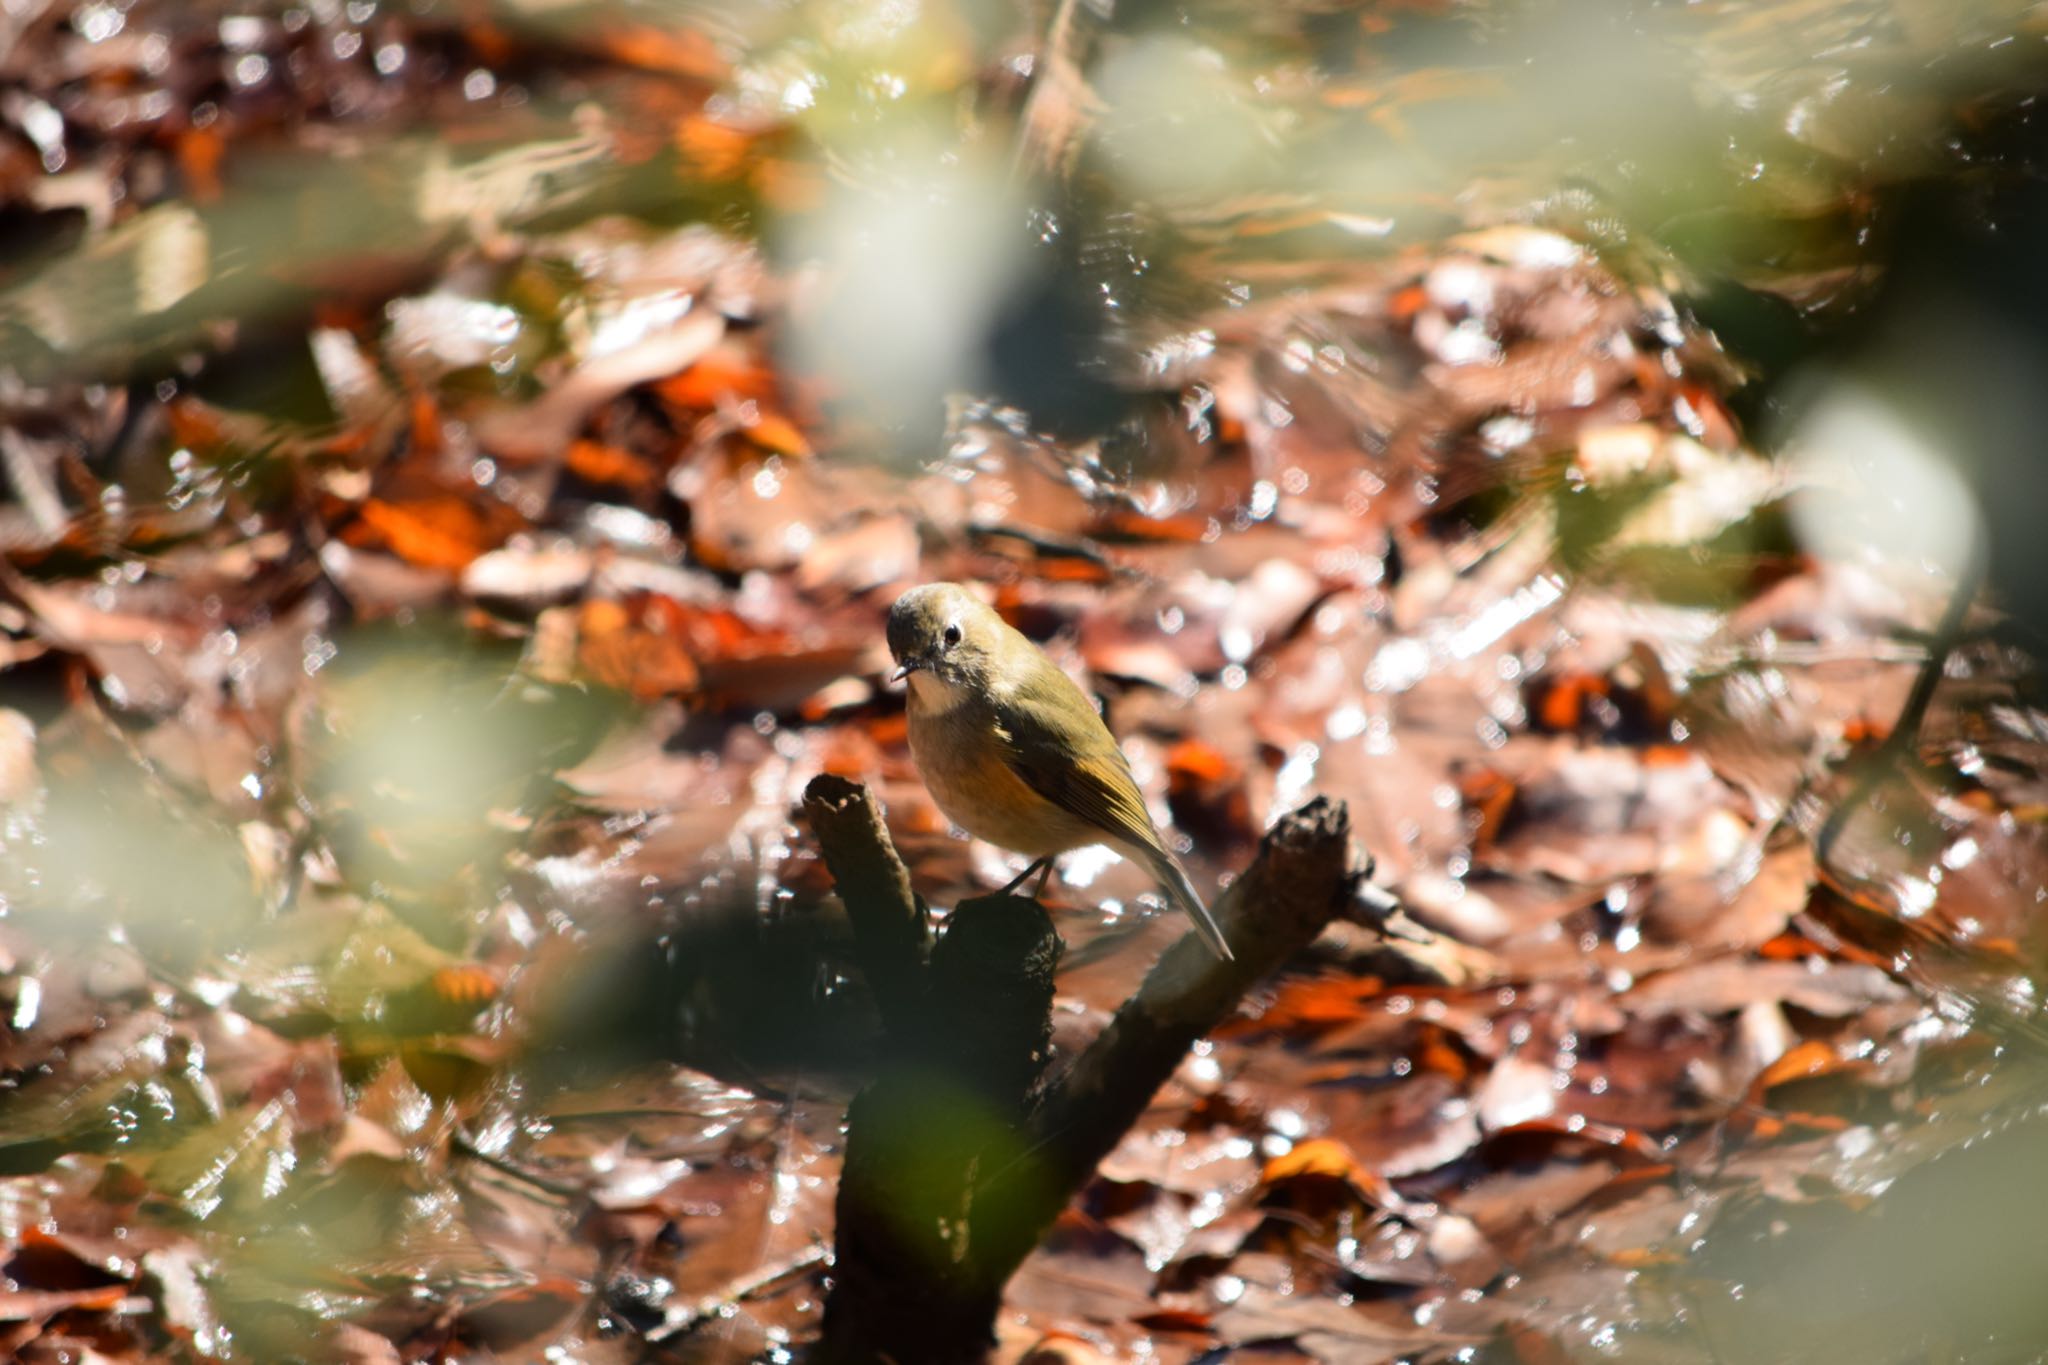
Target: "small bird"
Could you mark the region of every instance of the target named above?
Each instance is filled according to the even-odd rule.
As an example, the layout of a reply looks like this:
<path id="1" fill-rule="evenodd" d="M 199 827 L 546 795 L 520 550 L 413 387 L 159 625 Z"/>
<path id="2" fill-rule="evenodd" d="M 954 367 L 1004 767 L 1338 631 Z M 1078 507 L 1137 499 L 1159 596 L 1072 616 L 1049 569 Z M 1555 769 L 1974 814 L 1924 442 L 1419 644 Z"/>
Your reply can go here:
<path id="1" fill-rule="evenodd" d="M 908 713 L 910 750 L 935 801 L 948 818 L 972 835 L 1034 859 L 1007 891 L 1039 872 L 1041 892 L 1054 858 L 1075 848 L 1104 843 L 1145 865 L 1169 897 L 1188 913 L 1204 940 L 1224 960 L 1234 955 L 1179 861 L 1163 844 L 1121 750 L 1086 695 L 1049 657 L 974 595 L 957 584 L 939 583 L 911 589 L 895 602 L 888 618 L 887 641 L 899 669 L 892 680 L 909 679 Z"/>

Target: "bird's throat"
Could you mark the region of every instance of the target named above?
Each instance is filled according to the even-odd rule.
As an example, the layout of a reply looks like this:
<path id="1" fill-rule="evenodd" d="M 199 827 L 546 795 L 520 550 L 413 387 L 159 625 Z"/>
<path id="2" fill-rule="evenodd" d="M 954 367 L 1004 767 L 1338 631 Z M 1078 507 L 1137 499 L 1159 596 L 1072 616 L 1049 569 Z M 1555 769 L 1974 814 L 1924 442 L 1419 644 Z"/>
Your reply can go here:
<path id="1" fill-rule="evenodd" d="M 940 678 L 929 670 L 921 670 L 910 675 L 908 682 L 914 708 L 928 715 L 943 714 L 952 710 L 966 700 L 966 691 Z"/>

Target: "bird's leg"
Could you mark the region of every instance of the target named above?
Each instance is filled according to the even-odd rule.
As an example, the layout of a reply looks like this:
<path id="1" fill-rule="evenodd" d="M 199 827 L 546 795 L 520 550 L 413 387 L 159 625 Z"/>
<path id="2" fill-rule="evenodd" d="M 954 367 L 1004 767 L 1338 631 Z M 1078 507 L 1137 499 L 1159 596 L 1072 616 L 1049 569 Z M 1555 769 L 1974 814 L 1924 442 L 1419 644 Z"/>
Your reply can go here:
<path id="1" fill-rule="evenodd" d="M 1053 859 L 1049 856 L 1033 861 L 1014 879 L 996 894 L 1006 896 L 1011 894 L 1035 873 L 1049 874 Z M 1042 878 L 1040 889 L 1042 893 L 1043 883 Z"/>
<path id="2" fill-rule="evenodd" d="M 1042 860 L 1043 864 L 1033 897 L 1036 900 L 1043 900 L 1050 875 L 1055 865 L 1055 859 L 1050 856 Z"/>

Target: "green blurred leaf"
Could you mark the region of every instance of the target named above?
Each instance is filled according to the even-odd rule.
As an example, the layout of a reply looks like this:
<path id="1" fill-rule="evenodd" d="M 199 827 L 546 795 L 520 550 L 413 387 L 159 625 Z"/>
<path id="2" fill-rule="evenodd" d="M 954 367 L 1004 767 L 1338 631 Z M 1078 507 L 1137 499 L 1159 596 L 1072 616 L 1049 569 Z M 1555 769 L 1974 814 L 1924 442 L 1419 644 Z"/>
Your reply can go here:
<path id="1" fill-rule="evenodd" d="M 146 1177 L 152 1187 L 178 1202 L 192 1217 L 206 1220 L 230 1201 L 245 1206 L 275 1201 L 283 1194 L 296 1163 L 292 1145 L 293 1130 L 288 1103 L 282 1098 L 247 1106 L 193 1132 L 159 1154 L 149 1164 Z"/>
<path id="2" fill-rule="evenodd" d="M 343 1021 L 374 1026 L 387 1022 L 394 1000 L 423 987 L 436 972 L 455 963 L 456 957 L 431 943 L 379 904 L 365 908 L 355 927 L 325 967 L 326 995 L 334 1014 Z"/>

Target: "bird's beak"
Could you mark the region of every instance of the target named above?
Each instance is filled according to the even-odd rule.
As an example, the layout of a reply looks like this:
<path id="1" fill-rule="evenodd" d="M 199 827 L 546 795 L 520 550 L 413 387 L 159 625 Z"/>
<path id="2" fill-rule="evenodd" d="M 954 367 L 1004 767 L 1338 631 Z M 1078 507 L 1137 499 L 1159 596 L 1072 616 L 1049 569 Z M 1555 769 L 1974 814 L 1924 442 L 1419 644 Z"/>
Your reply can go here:
<path id="1" fill-rule="evenodd" d="M 902 664 L 889 680 L 892 684 L 903 680 L 913 673 L 925 667 L 922 661 L 912 660 Z"/>

